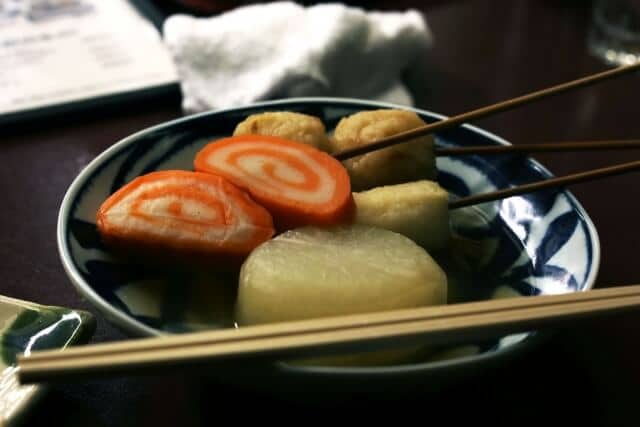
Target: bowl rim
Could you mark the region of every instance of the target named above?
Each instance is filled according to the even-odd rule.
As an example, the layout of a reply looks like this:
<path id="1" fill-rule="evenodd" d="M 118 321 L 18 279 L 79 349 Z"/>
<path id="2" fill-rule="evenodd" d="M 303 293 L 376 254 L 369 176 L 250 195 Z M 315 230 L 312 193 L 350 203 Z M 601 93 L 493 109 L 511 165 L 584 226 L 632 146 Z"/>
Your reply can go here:
<path id="1" fill-rule="evenodd" d="M 84 296 L 111 322 L 129 334 L 136 336 L 161 336 L 169 334 L 153 328 L 127 315 L 106 301 L 85 281 L 73 262 L 69 246 L 67 242 L 68 224 L 67 220 L 76 197 L 83 188 L 88 178 L 109 158 L 137 140 L 143 135 L 202 117 L 229 113 L 254 108 L 271 107 L 279 105 L 300 103 L 315 104 L 353 104 L 372 107 L 402 109 L 424 114 L 443 120 L 449 117 L 424 109 L 384 102 L 338 97 L 297 97 L 291 98 L 258 102 L 238 107 L 233 107 L 202 112 L 181 117 L 142 129 L 117 141 L 97 156 L 80 171 L 67 190 L 59 208 L 57 226 L 57 247 L 63 267 L 72 284 L 80 294 Z M 418 371 L 432 371 L 447 368 L 460 368 L 467 365 L 490 361 L 525 349 L 536 340 L 536 335 L 494 351 L 440 361 L 378 367 L 349 367 L 295 366 L 282 361 L 271 364 L 281 373 L 335 375 L 368 375 L 414 373 Z M 570 200 L 574 208 L 578 210 L 585 223 L 592 238 L 592 267 L 581 291 L 592 289 L 598 276 L 600 265 L 600 239 L 595 225 L 582 205 L 568 189 L 561 192 Z M 467 123 L 459 125 L 500 145 L 511 145 L 508 141 L 490 132 L 473 125 Z M 527 160 L 543 174 L 553 178 L 552 173 L 535 159 L 528 157 Z"/>

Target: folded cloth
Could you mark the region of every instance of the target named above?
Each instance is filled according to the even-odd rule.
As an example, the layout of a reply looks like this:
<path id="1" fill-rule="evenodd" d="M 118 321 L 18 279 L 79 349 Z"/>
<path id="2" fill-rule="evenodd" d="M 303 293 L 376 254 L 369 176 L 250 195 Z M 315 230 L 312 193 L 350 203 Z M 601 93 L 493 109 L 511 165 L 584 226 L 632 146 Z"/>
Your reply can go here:
<path id="1" fill-rule="evenodd" d="M 333 3 L 306 7 L 284 1 L 240 7 L 215 17 L 197 18 L 185 15 L 175 15 L 168 17 L 163 26 L 163 36 L 176 65 L 181 84 L 184 111 L 195 112 L 243 105 L 262 100 L 306 96 L 334 96 L 384 100 L 407 105 L 414 103 L 410 92 L 401 81 L 403 73 L 425 55 L 431 44 L 431 33 L 423 16 L 415 10 L 403 12 L 368 12 L 362 9 Z"/>

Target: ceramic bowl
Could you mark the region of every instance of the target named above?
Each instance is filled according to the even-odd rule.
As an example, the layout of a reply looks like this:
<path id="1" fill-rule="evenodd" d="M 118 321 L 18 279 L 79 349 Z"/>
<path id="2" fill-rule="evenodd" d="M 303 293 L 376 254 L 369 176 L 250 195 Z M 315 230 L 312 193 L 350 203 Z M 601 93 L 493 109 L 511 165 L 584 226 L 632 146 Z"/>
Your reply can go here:
<path id="1" fill-rule="evenodd" d="M 96 231 L 95 216 L 97 208 L 110 194 L 137 176 L 156 170 L 191 169 L 194 156 L 203 145 L 217 138 L 229 136 L 239 122 L 251 114 L 272 110 L 296 111 L 320 117 L 330 132 L 341 118 L 359 111 L 382 108 L 407 108 L 387 104 L 348 99 L 306 98 L 261 103 L 245 107 L 193 115 L 143 130 L 116 143 L 96 158 L 82 171 L 69 188 L 59 212 L 58 243 L 61 259 L 72 284 L 109 320 L 132 335 L 148 336 L 234 326 L 228 314 L 234 298 L 232 280 L 222 274 L 203 277 L 196 273 L 176 273 L 171 270 L 143 268 L 136 260 L 116 259 L 103 245 Z M 451 222 L 462 261 L 471 265 L 474 274 L 451 278 L 453 293 L 457 301 L 585 291 L 593 286 L 599 266 L 599 242 L 597 232 L 584 209 L 568 191 L 545 190 L 450 212 Z M 436 373 L 459 372 L 491 362 L 526 348 L 540 335 L 534 331 L 446 349 L 423 359 L 392 366 L 356 367 L 301 366 L 281 362 L 254 365 L 233 377 L 234 381 L 250 381 L 253 375 L 273 375 L 282 385 L 286 379 L 296 383 L 314 381 L 329 385 L 352 384 L 364 379 L 417 380 Z M 531 158 L 512 154 L 437 158 L 438 181 L 454 198 L 540 180 L 551 176 L 550 172 Z M 465 125 L 436 134 L 436 143 L 441 146 L 471 146 L 509 143 L 499 137 L 474 126 Z M 427 111 L 413 110 L 427 121 L 441 120 L 443 116 Z"/>

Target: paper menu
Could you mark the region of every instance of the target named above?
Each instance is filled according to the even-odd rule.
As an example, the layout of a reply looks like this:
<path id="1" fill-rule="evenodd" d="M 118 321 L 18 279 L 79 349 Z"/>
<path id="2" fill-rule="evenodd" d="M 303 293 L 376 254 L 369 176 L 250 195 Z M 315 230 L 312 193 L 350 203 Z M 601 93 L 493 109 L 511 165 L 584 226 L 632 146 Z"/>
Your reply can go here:
<path id="1" fill-rule="evenodd" d="M 0 114 L 13 113 L 55 105 L 177 83 L 177 74 L 169 53 L 163 44 L 159 31 L 126 0 L 0 0 Z"/>

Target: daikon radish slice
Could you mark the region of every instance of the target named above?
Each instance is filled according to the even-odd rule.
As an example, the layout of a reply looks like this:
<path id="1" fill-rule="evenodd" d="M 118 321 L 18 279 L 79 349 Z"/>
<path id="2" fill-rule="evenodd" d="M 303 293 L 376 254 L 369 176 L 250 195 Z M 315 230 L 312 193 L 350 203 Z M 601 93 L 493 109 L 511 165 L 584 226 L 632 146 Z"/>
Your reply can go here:
<path id="1" fill-rule="evenodd" d="M 248 325 L 340 315 L 382 311 L 440 304 L 445 304 L 447 297 L 447 279 L 443 270 L 425 250 L 406 237 L 391 231 L 374 227 L 355 225 L 322 228 L 316 227 L 305 227 L 285 232 L 255 249 L 242 265 L 236 309 L 236 320 L 241 325 Z"/>

